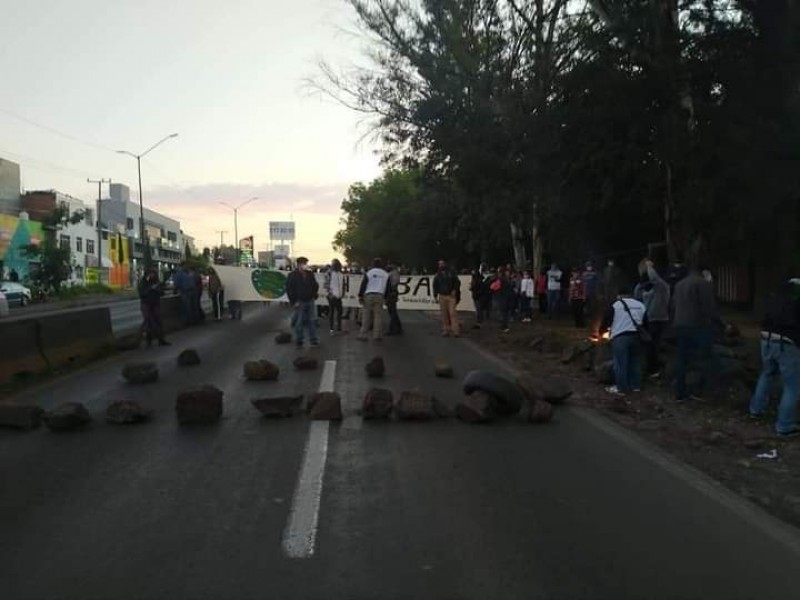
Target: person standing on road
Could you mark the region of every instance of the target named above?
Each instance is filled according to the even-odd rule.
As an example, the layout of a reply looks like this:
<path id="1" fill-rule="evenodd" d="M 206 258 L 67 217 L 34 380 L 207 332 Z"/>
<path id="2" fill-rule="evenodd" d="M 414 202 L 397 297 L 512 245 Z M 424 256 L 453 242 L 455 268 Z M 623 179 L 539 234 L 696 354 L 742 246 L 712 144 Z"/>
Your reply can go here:
<path id="1" fill-rule="evenodd" d="M 701 366 L 702 386 L 708 385 L 711 371 L 716 369 L 716 358 L 712 350 L 715 327 L 722 326 L 717 311 L 713 288 L 703 277 L 699 268 L 692 266 L 689 275 L 676 284 L 674 299 L 674 319 L 673 324 L 677 346 L 675 365 L 675 395 L 678 402 L 682 402 L 688 399 L 701 400 L 697 395 L 690 396 L 687 391 L 686 379 L 687 369 L 693 354 L 699 355 Z"/>
<path id="2" fill-rule="evenodd" d="M 569 286 L 569 301 L 576 329 L 585 327 L 586 286 L 579 268 L 576 267 L 572 269 Z"/>
<path id="3" fill-rule="evenodd" d="M 374 258 L 372 267 L 363 277 L 359 293 L 359 299 L 363 307 L 360 333 L 357 339 L 365 342 L 370 328 L 372 326 L 374 341 L 382 341 L 382 330 L 383 308 L 389 283 L 389 275 L 383 268 L 383 261 L 379 258 Z"/>
<path id="4" fill-rule="evenodd" d="M 193 300 L 194 305 L 193 309 L 196 321 L 197 322 L 203 322 L 205 319 L 205 314 L 202 305 L 202 298 L 204 287 L 202 274 L 198 270 L 194 269 L 191 272 L 194 279 L 195 293 Z"/>
<path id="5" fill-rule="evenodd" d="M 522 279 L 520 285 L 521 318 L 523 323 L 530 323 L 532 320 L 532 307 L 535 291 L 534 282 L 529 271 L 525 271 Z"/>
<path id="6" fill-rule="evenodd" d="M 501 321 L 500 329 L 502 333 L 506 333 L 510 332 L 509 324 L 514 298 L 514 290 L 513 283 L 510 279 L 509 272 L 501 266 L 491 284 L 491 290 L 494 295 L 494 302 Z"/>
<path id="7" fill-rule="evenodd" d="M 460 300 L 460 280 L 457 274 L 447 265 L 446 261 L 439 259 L 438 264 L 438 270 L 433 281 L 433 298 L 439 302 L 442 325 L 442 337 L 448 337 L 452 335 L 457 338 L 460 334 L 460 326 L 457 311 L 457 306 Z"/>
<path id="8" fill-rule="evenodd" d="M 547 308 L 550 318 L 555 318 L 559 310 L 559 306 L 561 297 L 561 286 L 562 272 L 554 262 L 547 274 L 548 283 L 547 286 Z"/>
<path id="9" fill-rule="evenodd" d="M 342 331 L 342 324 L 343 306 L 342 301 L 344 293 L 344 277 L 341 262 L 337 259 L 333 259 L 330 267 L 325 276 L 324 286 L 329 306 L 329 314 L 330 332 L 332 336 Z"/>
<path id="10" fill-rule="evenodd" d="M 798 423 L 798 396 L 800 396 L 800 279 L 790 279 L 779 292 L 768 295 L 761 334 L 762 369 L 749 409 L 751 419 L 759 419 L 764 416 L 768 405 L 771 385 L 775 375 L 780 374 L 783 386 L 775 429 L 779 437 L 794 437 L 800 435 L 800 423 Z"/>
<path id="11" fill-rule="evenodd" d="M 618 298 L 608 309 L 600 328 L 600 333 L 610 332 L 612 350 L 615 385 L 606 388 L 607 392 L 617 395 L 624 395 L 631 392 L 639 392 L 641 388 L 641 345 L 639 329 L 646 326 L 646 316 L 644 304 L 631 297 L 629 290 L 622 288 Z"/>
<path id="12" fill-rule="evenodd" d="M 307 258 L 299 257 L 296 262 L 297 268 L 288 275 L 286 286 L 286 293 L 290 304 L 294 310 L 292 320 L 297 348 L 302 348 L 304 344 L 304 332 L 307 327 L 309 334 L 310 344 L 314 347 L 319 346 L 315 308 L 315 302 L 317 298 L 319 289 L 314 273 L 310 271 Z"/>
<path id="13" fill-rule="evenodd" d="M 9 274 L 9 281 L 11 282 L 18 283 L 19 281 L 19 275 L 15 268 L 12 268 Z"/>
<path id="14" fill-rule="evenodd" d="M 185 325 L 195 324 L 197 318 L 195 315 L 195 299 L 196 295 L 195 284 L 195 280 L 187 265 L 183 264 L 175 277 L 175 287 L 181 297 L 181 302 L 183 321 Z"/>
<path id="15" fill-rule="evenodd" d="M 152 344 L 153 339 L 157 339 L 160 346 L 167 346 L 171 344 L 164 337 L 163 326 L 160 309 L 162 290 L 157 271 L 151 267 L 146 272 L 144 276 L 139 282 L 138 291 L 140 299 L 140 306 L 143 319 L 142 329 L 145 333 L 146 343 L 149 348 Z"/>
<path id="16" fill-rule="evenodd" d="M 399 316 L 397 306 L 399 299 L 400 272 L 396 265 L 389 265 L 389 280 L 385 300 L 390 319 L 387 335 L 394 336 L 403 334 L 403 328 Z"/>
<path id="17" fill-rule="evenodd" d="M 640 267 L 640 274 L 641 280 L 634 290 L 634 297 L 645 305 L 648 324 L 648 330 L 651 340 L 646 346 L 646 369 L 649 377 L 653 380 L 661 376 L 661 362 L 660 355 L 663 336 L 669 324 L 670 288 L 666 281 L 661 278 L 655 269 L 652 260 L 645 258 Z"/>
<path id="18" fill-rule="evenodd" d="M 213 316 L 215 321 L 221 321 L 224 307 L 224 288 L 217 272 L 213 268 L 209 270 L 208 292 L 212 302 L 212 306 Z"/>
<path id="19" fill-rule="evenodd" d="M 474 306 L 476 318 L 475 328 L 480 328 L 484 320 L 484 304 L 485 288 L 482 267 L 472 271 L 470 285 L 470 291 Z"/>

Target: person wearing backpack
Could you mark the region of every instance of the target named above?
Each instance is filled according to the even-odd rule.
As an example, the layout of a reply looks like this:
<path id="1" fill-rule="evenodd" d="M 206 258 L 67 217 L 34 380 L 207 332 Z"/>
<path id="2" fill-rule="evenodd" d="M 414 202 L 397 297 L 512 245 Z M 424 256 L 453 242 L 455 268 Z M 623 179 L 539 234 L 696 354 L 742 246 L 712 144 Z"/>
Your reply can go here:
<path id="1" fill-rule="evenodd" d="M 757 420 L 763 417 L 767 408 L 772 380 L 776 374 L 780 374 L 783 386 L 775 429 L 779 437 L 794 437 L 800 435 L 797 406 L 800 389 L 800 279 L 791 279 L 779 291 L 768 296 L 761 334 L 762 370 L 749 409 L 750 417 Z"/>
<path id="2" fill-rule="evenodd" d="M 693 354 L 699 355 L 701 366 L 702 386 L 705 387 L 709 382 L 711 371 L 718 371 L 716 357 L 712 351 L 715 327 L 723 327 L 717 311 L 713 288 L 710 283 L 703 278 L 701 271 L 697 266 L 693 266 L 687 276 L 676 284 L 674 296 L 674 318 L 673 323 L 676 345 L 675 372 L 675 396 L 678 403 L 691 399 L 697 401 L 702 400 L 696 393 L 690 396 L 687 391 L 686 378 L 687 370 Z"/>
<path id="3" fill-rule="evenodd" d="M 618 298 L 608 308 L 600 328 L 601 335 L 608 331 L 611 342 L 613 358 L 613 367 L 615 384 L 606 388 L 607 392 L 616 395 L 623 395 L 633 392 L 639 392 L 641 388 L 641 361 L 642 331 L 647 327 L 645 305 L 632 297 L 629 290 L 623 286 L 619 288 Z"/>
<path id="4" fill-rule="evenodd" d="M 442 324 L 442 337 L 448 337 L 452 335 L 459 338 L 460 333 L 460 326 L 457 311 L 457 306 L 460 301 L 460 280 L 458 276 L 447 264 L 444 260 L 438 260 L 438 271 L 433 280 L 433 298 L 439 301 Z"/>

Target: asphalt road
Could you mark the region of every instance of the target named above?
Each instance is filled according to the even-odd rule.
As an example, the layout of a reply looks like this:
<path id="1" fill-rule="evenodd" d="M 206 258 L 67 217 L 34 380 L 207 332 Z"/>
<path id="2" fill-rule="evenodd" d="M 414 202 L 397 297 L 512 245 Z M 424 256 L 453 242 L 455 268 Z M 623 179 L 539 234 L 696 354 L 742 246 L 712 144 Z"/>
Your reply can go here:
<path id="1" fill-rule="evenodd" d="M 355 412 L 370 384 L 362 365 L 376 353 L 385 356 L 389 373 L 381 385 L 399 391 L 417 386 L 454 404 L 460 394 L 459 383 L 433 377 L 433 360 L 445 356 L 460 374 L 471 368 L 502 368 L 467 341 L 438 338 L 435 325 L 422 314 L 406 315 L 406 336 L 376 344 L 358 342 L 353 335 L 324 339 L 318 354 L 326 369 L 309 373 L 292 372 L 293 346 L 275 346 L 271 339 L 288 317 L 280 308 L 251 307 L 242 322 L 209 323 L 173 335 L 173 347 L 144 349 L 107 361 L 18 398 L 48 407 L 66 400 L 82 400 L 99 418 L 87 431 L 65 434 L 0 430 L 0 598 L 96 599 L 167 598 L 471 599 L 594 598 L 797 598 L 798 534 L 598 417 L 579 409 L 561 408 L 554 423 L 536 427 L 511 421 L 471 427 L 452 420 L 423 423 L 363 423 Z M 248 400 L 263 395 L 311 392 L 328 386 L 343 394 L 346 416 L 342 424 L 310 423 L 305 419 L 262 421 Z M 177 390 L 206 381 L 225 391 L 225 417 L 217 426 L 191 429 L 177 427 L 173 407 Z M 151 424 L 122 428 L 104 424 L 101 415 L 109 401 L 132 398 L 157 411 Z M 159 361 L 162 379 L 155 385 L 131 388 L 118 375 L 123 362 L 147 357 Z M 282 366 L 279 383 L 247 383 L 241 377 L 242 361 L 265 356 Z M 184 347 L 195 347 L 204 359 L 200 367 L 178 369 L 174 358 Z"/>

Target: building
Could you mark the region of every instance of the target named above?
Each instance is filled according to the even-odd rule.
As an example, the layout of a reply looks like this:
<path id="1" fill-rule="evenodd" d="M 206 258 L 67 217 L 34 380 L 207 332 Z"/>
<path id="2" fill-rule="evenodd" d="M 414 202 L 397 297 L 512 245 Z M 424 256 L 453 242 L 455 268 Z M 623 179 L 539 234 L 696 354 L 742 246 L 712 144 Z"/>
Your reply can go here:
<path id="1" fill-rule="evenodd" d="M 182 242 L 183 240 L 183 246 L 182 250 L 185 258 L 186 258 L 186 251 L 187 247 L 191 256 L 198 256 L 200 252 L 199 251 L 196 245 L 196 241 L 194 237 L 187 234 L 182 230 L 180 231 Z"/>
<path id="2" fill-rule="evenodd" d="M 21 179 L 20 166 L 16 163 L 0 158 L 0 214 L 10 215 L 18 218 L 21 209 Z"/>
<path id="3" fill-rule="evenodd" d="M 131 240 L 132 250 L 132 267 L 134 273 L 143 267 L 144 251 L 141 234 L 142 227 L 139 203 L 130 201 L 130 189 L 125 184 L 110 184 L 110 198 L 101 201 L 99 206 L 100 220 L 111 231 L 125 236 Z M 179 221 L 144 207 L 144 233 L 148 240 L 153 263 L 162 271 L 169 270 L 182 262 L 183 248 Z"/>
<path id="4" fill-rule="evenodd" d="M 109 258 L 109 247 L 106 241 L 102 243 L 102 270 L 98 273 L 98 234 L 107 241 L 108 233 L 99 231 L 95 217 L 95 208 L 79 199 L 54 190 L 26 192 L 21 198 L 22 208 L 31 221 L 45 223 L 50 221 L 55 210 L 59 207 L 66 207 L 69 216 L 82 213 L 83 217 L 78 223 L 69 223 L 52 232 L 55 237 L 54 241 L 71 252 L 72 272 L 67 284 L 78 285 L 107 281 L 112 264 Z"/>

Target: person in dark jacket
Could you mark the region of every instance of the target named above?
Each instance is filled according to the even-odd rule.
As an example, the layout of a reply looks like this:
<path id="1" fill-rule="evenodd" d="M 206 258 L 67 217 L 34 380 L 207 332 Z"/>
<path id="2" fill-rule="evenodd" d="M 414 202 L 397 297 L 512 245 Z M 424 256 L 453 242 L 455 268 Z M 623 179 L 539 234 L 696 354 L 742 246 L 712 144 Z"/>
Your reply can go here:
<path id="1" fill-rule="evenodd" d="M 288 275 L 286 286 L 286 293 L 290 303 L 294 310 L 293 320 L 295 339 L 298 348 L 302 348 L 304 344 L 304 330 L 308 328 L 311 346 L 319 346 L 319 340 L 317 330 L 317 324 L 315 316 L 315 303 L 319 291 L 319 287 L 314 274 L 308 267 L 308 259 L 304 257 L 299 257 L 296 262 L 297 268 Z"/>
<path id="2" fill-rule="evenodd" d="M 145 333 L 147 347 L 151 347 L 153 339 L 157 339 L 160 346 L 167 346 L 171 344 L 165 340 L 164 335 L 160 307 L 162 291 L 157 271 L 153 268 L 149 268 L 139 283 L 138 291 L 140 299 L 140 306 L 143 319 L 142 329 Z"/>
<path id="3" fill-rule="evenodd" d="M 385 302 L 390 319 L 387 336 L 403 335 L 403 327 L 399 315 L 397 307 L 399 298 L 400 272 L 396 265 L 390 264 L 388 267 L 389 279 L 386 291 Z"/>
<path id="4" fill-rule="evenodd" d="M 457 306 L 460 301 L 460 278 L 447 264 L 444 260 L 438 260 L 438 271 L 433 281 L 433 298 L 439 302 L 442 325 L 442 337 L 448 337 L 452 335 L 459 338 L 460 333 L 460 325 L 457 312 Z"/>
<path id="5" fill-rule="evenodd" d="M 660 377 L 661 371 L 661 364 L 660 355 L 662 338 L 669 324 L 670 288 L 666 281 L 661 278 L 654 267 L 654 263 L 649 259 L 644 259 L 640 265 L 640 282 L 634 290 L 634 297 L 645 305 L 650 336 L 651 340 L 646 347 L 647 374 L 653 379 Z"/>
<path id="6" fill-rule="evenodd" d="M 500 266 L 496 277 L 491 284 L 491 288 L 501 321 L 501 332 L 506 333 L 510 331 L 509 324 L 514 301 L 514 288 L 513 283 L 510 278 L 510 273 L 504 268 Z"/>
<path id="7" fill-rule="evenodd" d="M 689 396 L 686 384 L 686 372 L 693 355 L 699 356 L 700 360 L 703 387 L 708 384 L 711 373 L 717 369 L 716 358 L 712 350 L 715 328 L 724 328 L 717 312 L 713 288 L 703 277 L 699 268 L 693 267 L 688 275 L 676 284 L 674 298 L 674 317 L 673 324 L 677 348 L 675 366 L 675 393 L 677 401 L 682 402 L 688 399 L 700 400 L 698 395 Z"/>
<path id="8" fill-rule="evenodd" d="M 224 303 L 224 288 L 218 274 L 213 268 L 209 270 L 208 292 L 212 302 L 212 310 L 215 321 L 220 321 L 222 318 Z"/>
<path id="9" fill-rule="evenodd" d="M 183 264 L 175 277 L 175 287 L 179 294 L 181 299 L 182 317 L 185 325 L 194 324 L 197 320 L 194 309 L 195 305 L 196 289 L 196 285 L 195 280 L 187 265 Z"/>

